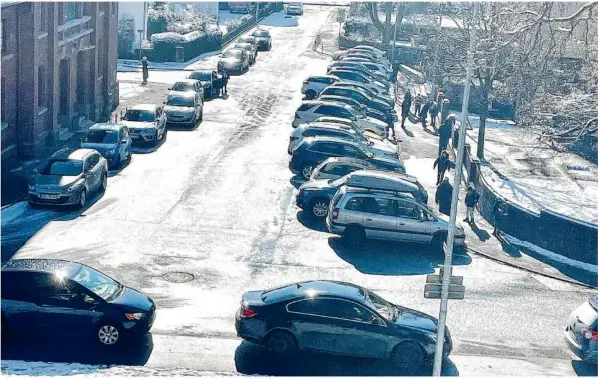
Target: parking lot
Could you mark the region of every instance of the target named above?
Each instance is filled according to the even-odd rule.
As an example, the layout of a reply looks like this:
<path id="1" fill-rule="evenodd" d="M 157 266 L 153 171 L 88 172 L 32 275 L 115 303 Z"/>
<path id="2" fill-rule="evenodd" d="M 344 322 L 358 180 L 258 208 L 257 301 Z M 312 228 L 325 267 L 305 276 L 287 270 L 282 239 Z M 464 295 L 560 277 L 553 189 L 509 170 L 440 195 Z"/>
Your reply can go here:
<path id="1" fill-rule="evenodd" d="M 42 347 L 29 351 L 20 341 L 3 347 L 2 359 L 71 362 L 94 365 L 105 364 L 144 365 L 149 369 L 182 369 L 199 371 L 292 375 L 400 375 L 382 363 L 371 364 L 338 358 L 308 356 L 285 366 L 265 361 L 260 350 L 236 337 L 234 316 L 244 291 L 269 288 L 301 280 L 326 279 L 350 282 L 367 287 L 390 301 L 437 316 L 439 301 L 423 299 L 425 275 L 433 273 L 445 258 L 436 250 L 417 245 L 370 241 L 358 249 L 348 247 L 327 231 L 324 222 L 312 219 L 294 203 L 298 185 L 304 182 L 289 171 L 288 139 L 295 111 L 302 102 L 301 85 L 306 76 L 324 74 L 331 57 L 311 51 L 314 36 L 335 18 L 328 7 L 307 7 L 296 28 L 262 24 L 272 34 L 273 46 L 270 52 L 260 52 L 255 65 L 245 74 L 231 78 L 228 88 L 229 96 L 205 102 L 203 121 L 194 130 L 169 132 L 165 141 L 156 148 L 135 153 L 129 166 L 111 176 L 106 193 L 81 211 L 39 210 L 23 206 L 20 214 L 2 226 L 2 259 L 31 257 L 69 259 L 89 265 L 152 297 L 159 307 L 151 335 L 126 359 L 108 354 L 100 358 L 92 351 L 83 353 L 67 347 L 52 352 Z M 448 324 L 455 344 L 451 358 L 445 365 L 445 374 L 508 375 L 575 375 L 576 367 L 561 335 L 569 313 L 594 292 L 508 267 L 462 251 L 453 258 L 454 273 L 465 277 L 466 299 L 449 303 Z M 141 83 L 141 72 L 118 73 L 121 86 L 136 88 L 121 100 L 121 110 L 138 103 L 162 104 L 171 83 L 190 74 L 185 71 L 151 71 L 148 84 L 140 90 L 133 83 Z M 217 55 L 197 63 L 197 68 L 216 68 Z M 505 369 L 487 367 L 488 356 Z"/>

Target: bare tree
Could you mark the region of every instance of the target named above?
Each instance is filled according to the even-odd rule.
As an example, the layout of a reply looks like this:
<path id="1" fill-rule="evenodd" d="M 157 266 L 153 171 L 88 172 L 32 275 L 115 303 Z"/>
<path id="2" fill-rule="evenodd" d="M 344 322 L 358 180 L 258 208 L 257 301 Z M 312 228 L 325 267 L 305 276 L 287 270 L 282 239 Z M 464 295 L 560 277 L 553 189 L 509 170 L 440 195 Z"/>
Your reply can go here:
<path id="1" fill-rule="evenodd" d="M 379 11 L 377 2 L 364 3 L 370 19 L 375 28 L 379 31 L 382 37 L 382 43 L 389 43 L 392 37 L 392 33 L 394 26 L 392 22 L 392 15 L 396 5 L 398 8 L 396 22 L 400 25 L 404 16 L 405 4 L 404 2 L 400 2 L 396 3 L 392 2 L 384 2 L 382 5 L 384 12 L 384 23 L 379 18 Z"/>

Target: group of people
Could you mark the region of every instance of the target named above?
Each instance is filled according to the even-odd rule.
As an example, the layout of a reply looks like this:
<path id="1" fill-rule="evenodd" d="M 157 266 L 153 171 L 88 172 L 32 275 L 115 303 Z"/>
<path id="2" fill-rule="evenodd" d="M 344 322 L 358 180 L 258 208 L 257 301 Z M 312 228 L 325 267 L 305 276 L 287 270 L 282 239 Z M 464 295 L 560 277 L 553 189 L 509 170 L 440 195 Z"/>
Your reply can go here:
<path id="1" fill-rule="evenodd" d="M 436 129 L 436 122 L 439 112 L 439 108 L 437 102 L 433 100 L 428 100 L 426 96 L 420 94 L 416 94 L 415 99 L 409 89 L 407 89 L 401 107 L 401 114 L 402 118 L 400 127 L 405 128 L 404 122 L 410 115 L 412 105 L 414 105 L 414 115 L 417 120 L 422 123 L 423 129 L 427 128 L 427 123 L 428 113 L 430 116 L 431 126 Z"/>

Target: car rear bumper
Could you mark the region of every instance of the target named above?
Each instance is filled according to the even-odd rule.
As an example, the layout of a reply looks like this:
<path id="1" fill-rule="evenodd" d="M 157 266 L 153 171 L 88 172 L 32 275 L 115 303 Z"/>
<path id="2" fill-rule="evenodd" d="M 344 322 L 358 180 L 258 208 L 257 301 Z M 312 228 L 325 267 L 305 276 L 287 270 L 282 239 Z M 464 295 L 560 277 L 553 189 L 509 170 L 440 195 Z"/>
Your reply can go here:
<path id="1" fill-rule="evenodd" d="M 295 118 L 292 123 L 292 127 L 295 128 L 296 128 L 302 124 L 302 120 L 298 118 Z"/>
<path id="2" fill-rule="evenodd" d="M 574 336 L 570 330 L 568 326 L 564 332 L 564 337 L 567 344 L 570 350 L 578 357 L 583 361 L 592 362 L 598 362 L 598 350 L 584 349 L 579 343 Z"/>
<path id="3" fill-rule="evenodd" d="M 333 234 L 341 235 L 344 233 L 345 227 L 345 226 L 337 224 L 333 222 L 327 216 L 326 221 L 326 226 L 329 232 Z"/>
<path id="4" fill-rule="evenodd" d="M 259 319 L 253 318 L 242 318 L 240 315 L 240 309 L 236 311 L 235 320 L 235 328 L 238 336 L 248 341 L 253 342 L 257 344 L 262 344 L 266 331 L 265 323 Z"/>
<path id="5" fill-rule="evenodd" d="M 56 199 L 44 199 L 39 196 L 44 194 L 34 193 L 29 193 L 27 199 L 30 204 L 49 205 L 71 205 L 78 204 L 79 200 L 80 192 L 72 192 L 74 193 L 62 194 L 48 194 L 46 195 L 57 196 L 59 197 Z"/>
<path id="6" fill-rule="evenodd" d="M 186 120 L 182 121 L 176 120 L 172 121 L 168 120 L 166 124 L 167 124 L 167 127 L 193 127 L 195 124 L 195 118 L 190 119 L 192 120 Z"/>

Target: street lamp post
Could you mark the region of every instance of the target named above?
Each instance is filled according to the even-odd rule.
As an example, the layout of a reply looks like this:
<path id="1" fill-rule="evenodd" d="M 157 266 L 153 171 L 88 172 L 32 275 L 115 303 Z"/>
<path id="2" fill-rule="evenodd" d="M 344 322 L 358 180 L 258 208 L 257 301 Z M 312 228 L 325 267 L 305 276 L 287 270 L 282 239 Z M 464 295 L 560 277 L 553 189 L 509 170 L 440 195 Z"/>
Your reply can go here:
<path id="1" fill-rule="evenodd" d="M 139 54 L 139 58 L 141 61 L 142 57 L 142 50 L 143 44 L 142 46 L 143 41 L 143 37 L 144 31 L 143 29 L 139 29 L 138 32 L 140 36 L 140 41 Z"/>
<path id="2" fill-rule="evenodd" d="M 459 130 L 458 153 L 457 151 L 454 185 L 452 196 L 450 216 L 448 232 L 442 281 L 441 300 L 437 331 L 437 336 L 433 370 L 433 376 L 441 376 L 441 371 L 447 312 L 452 260 L 454 237 L 456 226 L 457 206 L 459 194 L 459 189 L 462 175 L 464 147 L 466 130 L 466 122 L 468 115 L 468 106 L 471 82 L 473 61 L 473 50 L 475 45 L 476 33 L 476 29 L 478 21 L 478 2 L 474 2 L 473 14 L 473 23 L 470 35 L 470 42 L 469 49 L 467 53 L 467 67 L 462 109 L 462 118 Z"/>
<path id="3" fill-rule="evenodd" d="M 256 26 L 258 26 L 259 18 L 259 1 L 256 1 L 256 15 L 255 13 L 256 21 Z"/>

